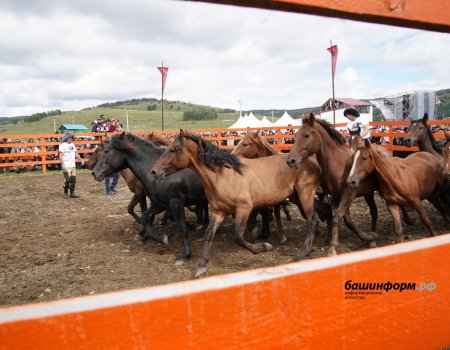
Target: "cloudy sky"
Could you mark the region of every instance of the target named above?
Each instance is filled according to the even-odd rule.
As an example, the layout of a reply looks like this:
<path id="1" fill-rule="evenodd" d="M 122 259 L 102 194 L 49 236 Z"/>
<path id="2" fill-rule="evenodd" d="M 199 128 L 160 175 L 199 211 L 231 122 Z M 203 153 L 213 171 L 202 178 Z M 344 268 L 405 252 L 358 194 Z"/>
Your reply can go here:
<path id="1" fill-rule="evenodd" d="M 0 8 L 0 116 L 26 115 L 55 109 L 77 110 L 107 102 L 146 97 L 161 98 L 161 75 L 156 68 L 163 61 L 169 68 L 164 98 L 225 108 L 242 109 L 290 109 L 321 105 L 331 95 L 330 53 L 326 50 L 331 40 L 338 45 L 339 51 L 335 82 L 336 97 L 373 98 L 414 90 L 434 90 L 450 88 L 450 35 L 438 33 L 298 14 L 183 1 L 153 0 L 102 1 L 96 0 L 49 0 L 31 1 L 1 0 Z"/>

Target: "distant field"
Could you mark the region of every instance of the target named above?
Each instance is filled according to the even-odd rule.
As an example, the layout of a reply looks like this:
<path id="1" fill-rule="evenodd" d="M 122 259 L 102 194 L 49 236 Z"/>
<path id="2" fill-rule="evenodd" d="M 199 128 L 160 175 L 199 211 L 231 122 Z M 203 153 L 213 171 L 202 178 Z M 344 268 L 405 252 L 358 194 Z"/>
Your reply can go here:
<path id="1" fill-rule="evenodd" d="M 127 110 L 123 108 L 93 108 L 80 111 L 70 111 L 54 117 L 47 117 L 37 122 L 28 123 L 23 121 L 8 124 L 0 125 L 0 134 L 50 133 L 54 131 L 54 125 L 58 128 L 63 124 L 83 124 L 90 129 L 92 122 L 101 114 L 105 114 L 106 118 L 111 118 L 119 119 L 122 123 L 125 131 L 127 127 L 127 111 L 128 113 L 128 127 L 129 131 L 155 130 L 161 130 L 161 110 L 150 111 L 133 109 Z M 169 130 L 188 129 L 225 128 L 231 125 L 239 117 L 238 112 L 232 113 L 219 113 L 217 120 L 199 121 L 182 121 L 183 111 L 177 110 L 164 109 L 164 129 Z"/>

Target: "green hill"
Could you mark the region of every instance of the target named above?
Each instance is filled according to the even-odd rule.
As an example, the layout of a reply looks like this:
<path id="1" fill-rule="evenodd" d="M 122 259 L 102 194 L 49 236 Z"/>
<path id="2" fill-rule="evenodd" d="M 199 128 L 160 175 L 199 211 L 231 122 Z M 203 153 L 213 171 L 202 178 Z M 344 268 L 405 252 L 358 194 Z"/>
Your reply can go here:
<path id="1" fill-rule="evenodd" d="M 101 113 L 110 119 L 119 119 L 126 131 L 128 119 L 128 131 L 161 130 L 161 101 L 154 98 L 144 98 L 106 103 L 79 111 L 51 111 L 44 113 L 39 113 L 29 116 L 6 118 L 0 118 L 0 134 L 51 133 L 62 124 L 83 124 L 90 128 L 92 123 Z M 186 130 L 203 129 L 226 128 L 233 124 L 239 116 L 239 112 L 231 109 L 222 109 L 179 101 L 164 100 L 164 130 L 177 130 L 181 128 Z M 214 109 L 217 113 L 217 119 L 211 120 L 183 121 L 183 112 L 197 110 L 203 108 Z M 437 107 L 437 115 L 439 119 L 450 117 L 450 88 L 435 92 L 441 102 Z M 250 110 L 258 117 L 266 116 L 270 120 L 272 116 L 276 118 L 281 117 L 285 110 L 261 110 Z M 319 107 L 309 107 L 300 109 L 286 110 L 294 118 L 318 108 Z M 378 120 L 376 111 L 373 119 Z M 242 111 L 242 115 L 251 111 Z"/>

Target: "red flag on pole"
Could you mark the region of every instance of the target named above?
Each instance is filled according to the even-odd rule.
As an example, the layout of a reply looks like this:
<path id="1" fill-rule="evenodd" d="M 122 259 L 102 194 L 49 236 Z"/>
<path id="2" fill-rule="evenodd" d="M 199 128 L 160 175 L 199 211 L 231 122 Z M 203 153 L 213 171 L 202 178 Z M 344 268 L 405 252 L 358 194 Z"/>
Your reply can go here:
<path id="1" fill-rule="evenodd" d="M 334 80 L 336 65 L 338 53 L 338 49 L 337 45 L 334 45 L 326 49 L 331 53 L 332 65 L 332 76 Z"/>
<path id="2" fill-rule="evenodd" d="M 157 69 L 161 72 L 162 76 L 162 91 L 164 92 L 165 81 L 166 81 L 167 76 L 169 68 L 170 67 L 166 67 L 162 66 L 161 67 L 157 67 Z"/>

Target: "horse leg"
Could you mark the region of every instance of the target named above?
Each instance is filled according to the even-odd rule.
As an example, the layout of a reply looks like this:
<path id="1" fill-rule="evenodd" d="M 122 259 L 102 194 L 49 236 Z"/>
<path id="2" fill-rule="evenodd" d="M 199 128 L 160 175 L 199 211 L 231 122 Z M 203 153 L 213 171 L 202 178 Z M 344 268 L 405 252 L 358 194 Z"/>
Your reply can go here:
<path id="1" fill-rule="evenodd" d="M 415 208 L 419 215 L 423 223 L 427 228 L 430 234 L 430 236 L 436 236 L 436 234 L 433 229 L 432 226 L 432 224 L 430 220 L 426 214 L 424 209 L 420 200 L 416 203 L 416 204 Z"/>
<path id="2" fill-rule="evenodd" d="M 276 219 L 278 236 L 280 240 L 280 244 L 284 244 L 287 240 L 287 238 L 284 231 L 283 225 L 281 219 L 281 210 L 280 205 L 275 205 L 274 208 L 274 214 Z M 284 208 L 283 204 L 281 204 L 281 207 Z"/>
<path id="3" fill-rule="evenodd" d="M 362 240 L 371 241 L 375 240 L 377 237 L 376 233 L 369 234 L 359 231 L 353 223 L 349 209 L 352 202 L 355 197 L 355 190 L 347 187 L 344 192 L 340 200 L 339 205 L 333 216 L 332 238 L 330 244 L 329 255 L 333 256 L 336 255 L 336 248 L 338 244 L 338 232 L 339 224 L 341 220 L 345 214 L 345 219 L 344 221 L 348 228 L 359 236 Z"/>
<path id="4" fill-rule="evenodd" d="M 439 197 L 438 193 L 434 192 L 431 196 L 427 198 L 430 203 L 437 209 L 443 218 L 445 226 L 446 224 L 447 226 L 449 222 L 448 220 L 447 211 L 444 207 L 446 199 L 443 196 Z"/>
<path id="5" fill-rule="evenodd" d="M 255 238 L 258 240 L 264 239 L 268 239 L 270 235 L 270 219 L 271 215 L 269 207 L 267 207 L 259 209 L 259 213 L 261 214 L 262 222 L 262 228 L 261 233 Z"/>
<path id="6" fill-rule="evenodd" d="M 377 207 L 375 203 L 374 197 L 374 193 L 370 193 L 372 194 L 366 195 L 365 194 L 364 198 L 369 207 L 371 218 L 371 230 L 372 232 L 376 232 L 377 223 L 378 213 Z"/>
<path id="7" fill-rule="evenodd" d="M 141 197 L 139 194 L 134 193 L 134 194 L 131 200 L 128 205 L 127 210 L 130 215 L 139 223 L 141 223 L 141 218 L 135 213 L 134 209 L 137 204 L 141 201 Z"/>
<path id="8" fill-rule="evenodd" d="M 305 186 L 297 189 L 297 193 L 307 221 L 308 227 L 308 231 L 304 243 L 302 250 L 300 251 L 299 258 L 301 260 L 306 259 L 309 255 L 311 253 L 313 241 L 318 227 L 319 219 L 314 209 L 314 196 L 317 189 L 315 186 Z"/>
<path id="9" fill-rule="evenodd" d="M 256 237 L 258 229 L 256 222 L 257 216 L 260 211 L 256 209 L 254 210 L 252 210 L 249 216 L 247 223 L 248 236 L 250 240 L 253 240 L 259 238 L 259 237 L 260 236 Z"/>
<path id="10" fill-rule="evenodd" d="M 140 243 L 143 244 L 150 238 L 160 243 L 164 244 L 168 244 L 168 239 L 166 234 L 160 235 L 154 232 L 153 228 L 153 224 L 155 216 L 165 210 L 165 208 L 159 207 L 152 204 L 150 208 L 142 214 L 141 219 L 146 231 L 144 235 L 139 238 Z"/>
<path id="11" fill-rule="evenodd" d="M 386 206 L 392 217 L 394 222 L 394 228 L 397 240 L 397 242 L 402 242 L 404 241 L 402 224 L 401 222 L 400 209 L 399 205 L 392 203 L 387 203 L 386 201 Z"/>
<path id="12" fill-rule="evenodd" d="M 325 242 L 327 246 L 328 245 L 329 245 L 331 241 L 332 223 L 333 212 L 332 207 L 330 204 L 324 202 L 323 200 L 323 196 L 322 196 L 318 198 L 320 199 L 314 199 L 314 208 L 318 216 L 321 221 L 325 221 L 326 219 L 327 225 L 327 234 Z"/>
<path id="13" fill-rule="evenodd" d="M 188 239 L 187 238 L 187 228 L 185 220 L 185 216 L 183 203 L 179 199 L 175 199 L 170 201 L 170 208 L 171 212 L 174 217 L 178 232 L 183 245 L 183 253 L 176 258 L 175 265 L 182 265 L 191 258 L 191 253 Z"/>
<path id="14" fill-rule="evenodd" d="M 213 211 L 209 224 L 205 232 L 202 251 L 201 256 L 197 270 L 194 277 L 198 277 L 202 274 L 206 272 L 206 266 L 209 261 L 210 255 L 209 251 L 211 246 L 212 240 L 217 230 L 223 221 L 225 217 L 225 213 Z"/>
<path id="15" fill-rule="evenodd" d="M 402 214 L 403 220 L 405 223 L 405 224 L 409 226 L 412 225 L 412 222 L 406 209 L 404 206 L 400 206 L 400 209 Z"/>
<path id="16" fill-rule="evenodd" d="M 254 244 L 250 243 L 244 239 L 244 233 L 247 221 L 249 215 L 249 211 L 241 210 L 238 212 L 236 212 L 235 219 L 234 240 L 236 244 L 249 250 L 254 254 L 258 254 L 259 253 L 269 251 L 274 249 L 269 243 L 256 243 Z"/>
<path id="17" fill-rule="evenodd" d="M 285 200 L 282 202 L 281 203 L 281 208 L 282 208 L 288 222 L 292 221 L 292 218 L 290 214 L 288 206 L 289 206 L 289 202 Z"/>

